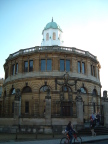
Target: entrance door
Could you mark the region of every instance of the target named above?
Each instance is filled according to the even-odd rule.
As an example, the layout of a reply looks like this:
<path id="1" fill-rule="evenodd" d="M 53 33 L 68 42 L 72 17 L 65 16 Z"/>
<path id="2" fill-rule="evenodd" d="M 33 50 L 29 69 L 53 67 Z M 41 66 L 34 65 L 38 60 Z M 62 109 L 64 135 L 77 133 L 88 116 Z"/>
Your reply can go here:
<path id="1" fill-rule="evenodd" d="M 70 116 L 70 106 L 64 106 L 63 108 L 62 106 L 63 114 L 62 112 L 63 116 Z"/>

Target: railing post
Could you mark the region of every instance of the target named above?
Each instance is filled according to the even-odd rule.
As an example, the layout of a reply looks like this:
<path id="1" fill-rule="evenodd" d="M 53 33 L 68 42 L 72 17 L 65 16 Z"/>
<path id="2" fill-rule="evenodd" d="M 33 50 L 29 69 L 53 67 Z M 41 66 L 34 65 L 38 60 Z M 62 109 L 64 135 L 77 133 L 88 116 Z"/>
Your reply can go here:
<path id="1" fill-rule="evenodd" d="M 16 141 L 17 139 L 17 127 L 16 129 Z"/>
<path id="2" fill-rule="evenodd" d="M 37 138 L 37 134 L 38 128 L 36 126 L 36 140 Z"/>
<path id="3" fill-rule="evenodd" d="M 53 137 L 54 139 L 54 131 L 53 126 L 52 127 Z"/>

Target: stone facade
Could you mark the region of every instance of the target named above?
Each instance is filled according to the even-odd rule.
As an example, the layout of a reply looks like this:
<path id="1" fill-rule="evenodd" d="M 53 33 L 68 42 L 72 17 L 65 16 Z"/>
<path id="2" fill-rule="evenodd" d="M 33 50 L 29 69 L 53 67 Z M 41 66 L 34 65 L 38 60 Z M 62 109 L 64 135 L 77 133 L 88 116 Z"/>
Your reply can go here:
<path id="1" fill-rule="evenodd" d="M 2 89 L 4 81 L 3 77 L 1 80 L 0 78 L 0 117 L 2 113 L 2 109 L 3 101 L 2 92 L 3 90 Z"/>
<path id="2" fill-rule="evenodd" d="M 19 89 L 21 94 L 20 104 L 21 103 L 20 109 L 20 113 L 18 117 L 26 118 L 30 118 L 31 120 L 27 120 L 27 124 L 30 124 L 34 118 L 35 118 L 38 123 L 38 119 L 42 118 L 42 121 L 44 121 L 44 124 L 49 122 L 50 124 L 55 123 L 62 124 L 66 123 L 70 120 L 77 124 L 83 124 L 83 119 L 88 120 L 92 112 L 94 111 L 93 106 L 84 107 L 83 112 L 82 110 L 83 116 L 82 118 L 81 115 L 78 116 L 77 105 L 79 103 L 76 99 L 77 94 L 77 90 L 81 90 L 80 96 L 82 97 L 81 105 L 79 107 L 83 108 L 83 105 L 89 105 L 89 103 L 95 103 L 95 112 L 99 111 L 100 100 L 101 94 L 101 86 L 99 73 L 100 69 L 100 64 L 96 57 L 86 51 L 84 51 L 74 48 L 54 46 L 47 47 L 36 47 L 28 49 L 20 50 L 15 53 L 10 55 L 7 59 L 4 65 L 5 75 L 5 82 L 3 88 L 4 107 L 3 108 L 4 115 L 11 116 L 9 117 L 14 117 L 15 109 L 15 102 L 16 90 Z M 49 58 L 51 61 L 51 70 L 48 72 L 47 68 Z M 42 69 L 42 61 L 40 60 L 45 60 L 46 68 L 44 72 Z M 61 67 L 60 60 L 64 60 L 64 70 L 61 71 Z M 28 62 L 27 72 L 24 71 L 24 67 L 25 61 Z M 33 68 L 30 72 L 30 63 L 31 59 L 33 62 Z M 69 61 L 69 72 L 66 71 L 67 65 L 67 61 Z M 48 93 L 47 89 L 50 89 L 50 99 L 48 99 Z M 79 73 L 78 66 L 78 62 L 80 62 L 80 71 Z M 12 73 L 15 69 L 18 73 Z M 50 112 L 45 109 L 49 109 L 50 106 Z M 19 108 L 20 103 L 17 107 Z M 16 68 L 18 65 L 18 69 Z"/>

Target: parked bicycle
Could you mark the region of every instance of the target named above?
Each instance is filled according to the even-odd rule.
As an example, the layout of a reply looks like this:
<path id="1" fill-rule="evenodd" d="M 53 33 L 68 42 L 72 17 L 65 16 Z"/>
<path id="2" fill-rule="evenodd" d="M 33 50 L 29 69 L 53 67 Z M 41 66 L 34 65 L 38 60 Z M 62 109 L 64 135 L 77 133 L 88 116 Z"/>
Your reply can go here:
<path id="1" fill-rule="evenodd" d="M 60 143 L 61 144 L 69 144 L 70 142 L 70 138 L 67 132 L 63 131 L 65 132 L 61 132 L 65 135 L 61 138 Z M 74 131 L 73 136 L 73 140 L 74 144 L 77 143 L 77 144 L 81 144 L 82 142 L 82 138 L 79 136 L 77 131 Z"/>

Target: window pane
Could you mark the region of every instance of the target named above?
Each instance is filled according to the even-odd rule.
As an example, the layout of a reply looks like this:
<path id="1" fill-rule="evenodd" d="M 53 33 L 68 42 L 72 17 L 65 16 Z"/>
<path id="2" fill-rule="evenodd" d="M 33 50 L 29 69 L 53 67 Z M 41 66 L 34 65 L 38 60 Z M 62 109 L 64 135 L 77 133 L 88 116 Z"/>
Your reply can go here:
<path id="1" fill-rule="evenodd" d="M 78 73 L 82 72 L 81 71 L 80 66 L 80 61 L 78 61 Z"/>
<path id="2" fill-rule="evenodd" d="M 12 75 L 16 74 L 15 73 L 15 65 L 16 64 L 12 65 Z"/>
<path id="3" fill-rule="evenodd" d="M 52 69 L 52 61 L 53 60 L 49 59 L 47 61 L 47 71 L 51 71 Z"/>
<path id="4" fill-rule="evenodd" d="M 18 63 L 16 63 L 16 75 L 18 72 Z"/>
<path id="5" fill-rule="evenodd" d="M 91 66 L 91 76 L 92 74 L 92 64 Z"/>
<path id="6" fill-rule="evenodd" d="M 64 60 L 62 60 L 64 59 L 60 60 L 60 71 L 64 71 Z"/>
<path id="7" fill-rule="evenodd" d="M 82 87 L 81 89 L 81 93 L 86 93 L 86 89 Z"/>
<path id="8" fill-rule="evenodd" d="M 82 72 L 84 75 L 85 71 L 85 64 L 86 63 L 82 62 Z"/>
<path id="9" fill-rule="evenodd" d="M 33 60 L 30 60 L 29 63 L 29 72 L 33 71 Z"/>
<path id="10" fill-rule="evenodd" d="M 92 94 L 96 96 L 97 94 L 96 89 L 93 89 L 93 90 Z"/>
<path id="11" fill-rule="evenodd" d="M 56 40 L 56 33 L 54 31 L 53 36 L 53 40 Z"/>
<path id="12" fill-rule="evenodd" d="M 46 60 L 44 59 L 42 60 L 41 61 L 41 71 L 45 71 L 46 69 Z"/>
<path id="13" fill-rule="evenodd" d="M 63 89 L 64 92 L 67 92 L 68 91 L 68 87 L 64 86 Z"/>
<path id="14" fill-rule="evenodd" d="M 8 78 L 8 71 L 10 70 L 6 69 L 5 72 L 5 79 Z"/>
<path id="15" fill-rule="evenodd" d="M 66 71 L 70 71 L 70 60 L 66 60 Z"/>
<path id="16" fill-rule="evenodd" d="M 46 36 L 46 40 L 49 40 L 49 33 L 47 33 Z"/>
<path id="17" fill-rule="evenodd" d="M 14 102 L 12 102 L 12 113 L 14 113 Z"/>
<path id="18" fill-rule="evenodd" d="M 93 65 L 93 76 L 95 76 L 95 67 Z"/>
<path id="19" fill-rule="evenodd" d="M 28 62 L 26 60 L 24 63 L 24 72 L 28 72 Z"/>
<path id="20" fill-rule="evenodd" d="M 15 89 L 13 87 L 11 94 L 15 94 Z"/>
<path id="21" fill-rule="evenodd" d="M 29 113 L 29 102 L 25 102 L 25 113 Z"/>

